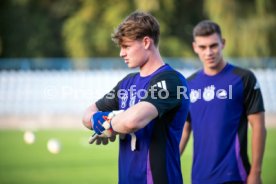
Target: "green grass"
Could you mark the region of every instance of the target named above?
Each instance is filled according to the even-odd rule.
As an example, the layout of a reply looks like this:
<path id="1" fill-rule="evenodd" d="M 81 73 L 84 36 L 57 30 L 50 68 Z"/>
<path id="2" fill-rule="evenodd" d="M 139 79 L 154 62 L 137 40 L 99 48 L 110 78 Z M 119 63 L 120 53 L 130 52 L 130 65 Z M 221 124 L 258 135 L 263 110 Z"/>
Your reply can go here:
<path id="1" fill-rule="evenodd" d="M 36 140 L 34 144 L 30 145 L 25 144 L 23 140 L 23 131 L 2 130 L 0 133 L 0 184 L 7 184 L 61 184 L 76 183 L 80 184 L 93 183 L 117 183 L 117 168 L 118 146 L 117 142 L 104 146 L 89 145 L 87 142 L 90 132 L 83 130 L 43 130 L 35 132 Z M 276 169 L 276 155 L 275 151 L 276 145 L 276 129 L 270 129 L 268 133 L 266 149 L 263 168 L 263 184 L 272 184 L 276 182 L 276 175 L 274 173 Z M 191 141 L 182 157 L 182 166 L 183 176 L 186 184 L 190 184 L 190 171 L 192 160 Z M 62 149 L 60 153 L 55 156 L 47 151 L 47 140 L 51 138 L 55 138 L 59 139 L 62 145 Z"/>

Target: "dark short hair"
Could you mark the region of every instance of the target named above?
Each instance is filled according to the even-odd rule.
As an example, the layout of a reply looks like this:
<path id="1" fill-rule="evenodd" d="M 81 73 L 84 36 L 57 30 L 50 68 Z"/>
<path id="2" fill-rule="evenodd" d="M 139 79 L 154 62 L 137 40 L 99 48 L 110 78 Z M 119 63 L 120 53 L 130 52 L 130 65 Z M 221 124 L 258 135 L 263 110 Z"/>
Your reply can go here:
<path id="1" fill-rule="evenodd" d="M 195 38 L 197 36 L 208 36 L 213 34 L 216 33 L 220 36 L 221 39 L 222 37 L 221 30 L 219 25 L 216 23 L 212 21 L 208 20 L 204 20 L 200 22 L 194 27 L 193 32 L 193 37 Z"/>
<path id="2" fill-rule="evenodd" d="M 124 38 L 128 38 L 132 40 L 138 40 L 143 38 L 147 36 L 153 39 L 155 45 L 157 46 L 159 41 L 160 30 L 158 21 L 155 17 L 148 13 L 136 11 L 132 13 L 117 27 L 112 35 L 112 39 L 116 44 L 121 45 L 123 41 Z"/>

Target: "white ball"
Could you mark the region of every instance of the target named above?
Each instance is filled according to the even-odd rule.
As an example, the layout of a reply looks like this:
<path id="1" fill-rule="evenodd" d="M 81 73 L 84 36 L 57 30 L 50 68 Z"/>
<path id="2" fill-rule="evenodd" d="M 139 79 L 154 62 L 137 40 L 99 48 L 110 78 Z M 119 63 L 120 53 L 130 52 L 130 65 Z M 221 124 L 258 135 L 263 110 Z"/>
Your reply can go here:
<path id="1" fill-rule="evenodd" d="M 48 151 L 53 154 L 58 154 L 60 151 L 61 147 L 60 142 L 56 139 L 50 139 L 47 144 Z"/>
<path id="2" fill-rule="evenodd" d="M 33 144 L 35 141 L 35 137 L 34 133 L 30 131 L 26 131 L 24 134 L 24 139 L 25 143 L 29 144 Z"/>

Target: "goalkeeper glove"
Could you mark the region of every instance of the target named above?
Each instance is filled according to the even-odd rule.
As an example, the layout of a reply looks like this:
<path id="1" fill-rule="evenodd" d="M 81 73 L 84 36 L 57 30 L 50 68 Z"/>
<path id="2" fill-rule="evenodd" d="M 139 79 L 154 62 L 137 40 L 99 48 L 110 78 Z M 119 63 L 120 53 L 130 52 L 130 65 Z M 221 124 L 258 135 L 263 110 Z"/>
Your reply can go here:
<path id="1" fill-rule="evenodd" d="M 124 111 L 122 110 L 116 110 L 118 111 L 106 112 L 102 112 L 100 111 L 94 114 L 91 118 L 92 127 L 96 133 L 95 133 L 90 137 L 89 142 L 91 144 L 100 136 L 102 137 L 100 138 L 108 137 L 112 142 L 115 141 L 115 137 L 113 133 L 113 130 L 111 126 L 111 119 L 118 114 Z"/>
<path id="2" fill-rule="evenodd" d="M 113 113 L 111 112 L 103 112 L 99 111 L 94 114 L 91 119 L 92 125 L 92 127 L 97 134 L 100 135 L 104 133 L 105 134 L 109 134 L 105 136 L 111 136 L 112 130 L 112 128 L 110 122 L 112 117 L 109 114 Z"/>

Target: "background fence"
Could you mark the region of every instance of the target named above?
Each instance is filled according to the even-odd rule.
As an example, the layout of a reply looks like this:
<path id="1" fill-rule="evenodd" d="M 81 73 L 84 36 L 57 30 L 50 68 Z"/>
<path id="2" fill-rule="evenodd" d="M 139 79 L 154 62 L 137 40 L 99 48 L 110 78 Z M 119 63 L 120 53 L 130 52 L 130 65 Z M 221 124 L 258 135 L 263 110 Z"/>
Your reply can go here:
<path id="1" fill-rule="evenodd" d="M 107 92 L 115 86 L 117 82 L 130 72 L 132 70 L 90 70 L 86 71 L 76 70 L 66 70 L 61 71 L 53 70 L 38 70 L 34 71 L 30 70 L 25 71 L 19 70 L 21 71 L 0 71 L 0 115 L 21 115 L 54 114 L 81 114 L 87 106 Z M 253 69 L 254 72 L 260 83 L 264 99 L 266 111 L 274 113 L 276 112 L 276 69 Z M 182 69 L 178 70 L 186 77 L 190 75 L 195 70 L 191 69 L 187 70 Z"/>

